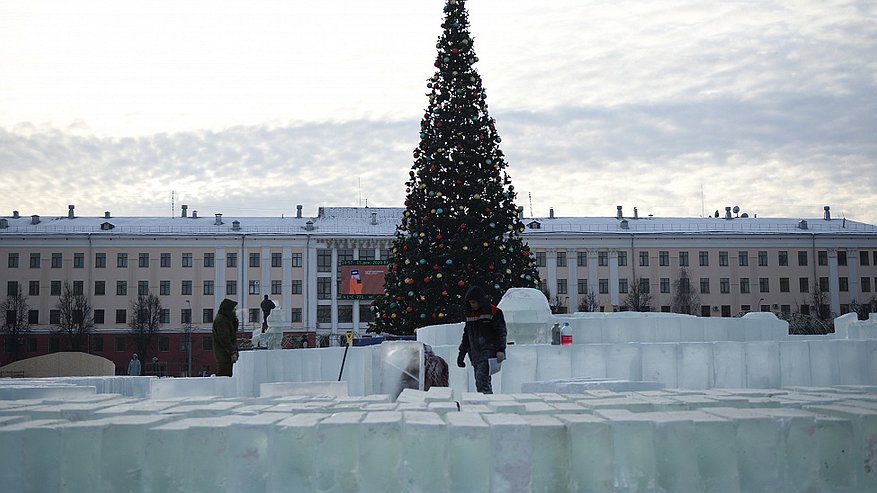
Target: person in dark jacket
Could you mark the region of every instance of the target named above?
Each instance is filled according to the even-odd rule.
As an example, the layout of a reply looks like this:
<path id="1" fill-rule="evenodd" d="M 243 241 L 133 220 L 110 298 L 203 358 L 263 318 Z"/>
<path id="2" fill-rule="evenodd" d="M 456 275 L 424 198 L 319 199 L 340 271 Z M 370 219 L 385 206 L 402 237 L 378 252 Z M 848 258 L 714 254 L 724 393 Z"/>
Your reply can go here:
<path id="1" fill-rule="evenodd" d="M 467 353 L 474 370 L 476 389 L 481 393 L 492 394 L 492 389 L 489 359 L 495 357 L 500 364 L 505 358 L 507 330 L 502 310 L 491 304 L 485 292 L 479 286 L 471 286 L 463 299 L 467 305 L 464 309 L 466 313 L 464 330 L 457 360 L 457 366 L 465 368 L 465 357 Z"/>
<path id="2" fill-rule="evenodd" d="M 269 297 L 266 293 L 263 300 L 260 305 L 263 315 L 262 332 L 264 333 L 267 328 L 267 320 L 269 316 L 271 311 L 276 308 L 275 304 Z"/>
<path id="3" fill-rule="evenodd" d="M 217 366 L 216 376 L 232 376 L 232 370 L 233 364 L 238 360 L 238 353 L 236 345 L 237 333 L 239 322 L 235 310 L 237 302 L 226 298 L 221 303 L 218 312 L 213 322 L 213 351 Z"/>

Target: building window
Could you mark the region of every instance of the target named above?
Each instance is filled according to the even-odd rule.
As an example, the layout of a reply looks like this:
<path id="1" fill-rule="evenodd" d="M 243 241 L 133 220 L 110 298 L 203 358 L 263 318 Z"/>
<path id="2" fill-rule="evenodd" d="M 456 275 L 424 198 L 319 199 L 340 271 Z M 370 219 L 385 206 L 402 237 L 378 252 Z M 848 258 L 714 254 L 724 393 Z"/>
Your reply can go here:
<path id="1" fill-rule="evenodd" d="M 192 322 L 192 310 L 189 308 L 184 308 L 180 311 L 181 315 L 180 320 L 182 324 L 191 324 Z"/>
<path id="2" fill-rule="evenodd" d="M 181 266 L 185 268 L 189 268 L 193 267 L 193 254 L 188 252 L 184 253 L 182 253 L 181 260 Z"/>
<path id="3" fill-rule="evenodd" d="M 598 252 L 597 256 L 598 260 L 598 266 L 607 266 L 609 265 L 608 260 L 608 252 L 603 251 L 599 252 Z"/>
<path id="4" fill-rule="evenodd" d="M 146 281 L 140 280 L 142 281 L 138 281 L 138 295 L 141 296 L 147 296 L 149 293 L 149 285 L 148 281 Z"/>
<path id="5" fill-rule="evenodd" d="M 29 288 L 28 295 L 31 296 L 39 296 L 40 294 L 40 282 L 38 281 L 29 281 Z M 104 281 L 99 281 L 102 282 Z"/>
<path id="6" fill-rule="evenodd" d="M 710 317 L 711 315 L 710 309 L 710 305 L 701 305 L 701 316 L 704 317 Z"/>
<path id="7" fill-rule="evenodd" d="M 92 336 L 91 341 L 91 348 L 92 352 L 104 352 L 103 337 L 99 336 Z"/>
<path id="8" fill-rule="evenodd" d="M 73 281 L 73 285 L 72 290 L 73 295 L 84 295 L 84 281 Z"/>
<path id="9" fill-rule="evenodd" d="M 582 267 L 587 266 L 587 252 L 578 251 L 577 254 L 577 266 Z"/>
<path id="10" fill-rule="evenodd" d="M 660 311 L 664 313 L 670 313 L 671 311 L 671 306 L 669 305 L 662 305 Z"/>
<path id="11" fill-rule="evenodd" d="M 784 304 L 780 306 L 780 309 L 781 313 L 785 314 L 789 314 L 791 313 L 791 309 L 790 305 L 786 304 Z"/>
<path id="12" fill-rule="evenodd" d="M 124 309 L 116 309 L 115 323 L 118 324 L 125 324 L 127 321 L 126 310 Z"/>
<path id="13" fill-rule="evenodd" d="M 846 266 L 847 264 L 847 252 L 842 250 L 837 251 L 837 256 L 838 266 Z"/>
<path id="14" fill-rule="evenodd" d="M 742 251 L 738 252 L 738 262 L 739 266 L 748 266 L 749 264 L 749 258 L 748 251 Z"/>
<path id="15" fill-rule="evenodd" d="M 729 253 L 726 251 L 721 251 L 718 253 L 719 265 L 720 266 L 725 267 L 729 265 Z"/>
<path id="16" fill-rule="evenodd" d="M 749 278 L 741 278 L 740 281 L 740 293 L 745 294 L 750 293 L 750 287 Z"/>
<path id="17" fill-rule="evenodd" d="M 360 313 L 359 319 L 360 323 L 369 323 L 374 322 L 375 317 L 370 305 L 360 304 L 359 311 L 359 315 Z"/>
<path id="18" fill-rule="evenodd" d="M 318 305 L 317 310 L 317 323 L 331 323 L 331 306 L 327 305 Z"/>
<path id="19" fill-rule="evenodd" d="M 292 280 L 291 285 L 291 294 L 302 294 L 303 284 L 302 280 Z"/>
<path id="20" fill-rule="evenodd" d="M 535 252 L 536 267 L 545 267 L 546 265 L 546 253 L 544 252 Z"/>
<path id="21" fill-rule="evenodd" d="M 251 295 L 259 295 L 260 293 L 260 281 L 256 280 L 250 280 L 248 283 L 248 293 Z"/>
<path id="22" fill-rule="evenodd" d="M 95 256 L 95 267 L 98 268 L 106 268 L 106 254 L 104 253 L 96 253 Z"/>
<path id="23" fill-rule="evenodd" d="M 292 267 L 302 267 L 302 253 L 292 253 L 291 261 L 292 265 Z"/>
<path id="24" fill-rule="evenodd" d="M 170 268 L 171 266 L 171 254 L 169 253 L 161 253 L 160 256 L 160 267 L 165 268 Z"/>
<path id="25" fill-rule="evenodd" d="M 823 266 L 828 265 L 828 258 L 827 251 L 818 251 L 817 254 L 817 261 L 818 265 Z"/>
<path id="26" fill-rule="evenodd" d="M 563 295 L 568 294 L 567 287 L 567 280 L 565 279 L 557 279 L 557 293 L 558 295 L 565 294 Z"/>
<path id="27" fill-rule="evenodd" d="M 62 285 L 61 281 L 51 281 L 50 286 L 50 295 L 53 296 L 61 296 Z"/>
<path id="28" fill-rule="evenodd" d="M 608 294 L 609 290 L 609 283 L 608 279 L 599 279 L 599 285 L 598 289 L 600 294 Z"/>
<path id="29" fill-rule="evenodd" d="M 236 281 L 227 281 L 226 284 L 226 294 L 229 295 L 236 295 L 237 293 L 237 285 Z"/>
<path id="30" fill-rule="evenodd" d="M 203 262 L 203 266 L 206 268 L 213 268 L 215 265 L 215 254 L 213 253 L 204 253 Z"/>
<path id="31" fill-rule="evenodd" d="M 565 251 L 558 251 L 556 254 L 556 266 L 559 267 L 566 267 L 567 265 L 567 256 Z"/>
<path id="32" fill-rule="evenodd" d="M 759 251 L 758 254 L 758 266 L 768 266 L 768 252 L 766 251 Z"/>
<path id="33" fill-rule="evenodd" d="M 229 268 L 236 268 L 237 266 L 237 253 L 227 253 L 226 258 L 226 267 Z"/>
<path id="34" fill-rule="evenodd" d="M 206 280 L 204 281 L 203 282 L 203 294 L 206 295 L 214 295 L 214 281 L 210 280 Z"/>
<path id="35" fill-rule="evenodd" d="M 381 260 L 388 260 L 390 255 L 390 250 L 388 249 L 380 249 L 380 253 L 379 258 Z"/>
<path id="36" fill-rule="evenodd" d="M 49 323 L 52 325 L 59 325 L 61 322 L 61 311 L 57 309 L 51 309 L 50 312 Z"/>
<path id="37" fill-rule="evenodd" d="M 787 277 L 781 277 L 779 280 L 780 292 L 790 292 L 790 279 Z"/>
<path id="38" fill-rule="evenodd" d="M 707 251 L 699 251 L 699 265 L 702 266 L 709 266 L 709 252 Z"/>
<path id="39" fill-rule="evenodd" d="M 127 296 L 127 282 L 125 281 L 117 281 L 117 285 L 116 294 L 118 296 Z"/>
<path id="40" fill-rule="evenodd" d="M 372 248 L 362 248 L 364 249 L 359 249 L 358 254 L 358 260 L 375 260 L 375 250 Z"/>
<path id="41" fill-rule="evenodd" d="M 73 267 L 76 268 L 84 268 L 84 253 L 74 253 L 73 262 Z"/>
<path id="42" fill-rule="evenodd" d="M 169 338 L 168 336 L 160 336 L 158 339 L 158 348 L 160 352 L 168 352 L 169 350 L 170 345 Z"/>
<path id="43" fill-rule="evenodd" d="M 204 308 L 202 311 L 202 323 L 212 323 L 214 317 L 212 308 Z"/>
<path id="44" fill-rule="evenodd" d="M 282 267 L 282 253 L 271 253 L 271 267 Z"/>
<path id="45" fill-rule="evenodd" d="M 660 292 L 665 294 L 670 293 L 670 279 L 668 278 L 660 278 Z"/>
<path id="46" fill-rule="evenodd" d="M 587 294 L 588 292 L 588 280 L 586 279 L 578 279 L 577 282 L 577 286 L 578 294 Z"/>
<path id="47" fill-rule="evenodd" d="M 282 294 L 282 281 L 280 280 L 272 280 L 271 283 L 271 294 L 274 295 L 278 295 Z"/>
<path id="48" fill-rule="evenodd" d="M 8 268 L 18 268 L 19 266 L 19 254 L 17 253 L 9 253 L 8 256 Z"/>
<path id="49" fill-rule="evenodd" d="M 181 283 L 181 292 L 180 294 L 184 296 L 188 296 L 192 295 L 193 282 L 190 280 L 183 280 Z"/>
<path id="50" fill-rule="evenodd" d="M 249 267 L 252 268 L 256 268 L 260 267 L 260 254 L 258 253 L 250 253 L 249 256 Z"/>
<path id="51" fill-rule="evenodd" d="M 291 323 L 301 323 L 302 321 L 302 309 L 300 308 L 292 308 L 291 311 Z"/>
<path id="52" fill-rule="evenodd" d="M 646 251 L 642 251 L 640 252 L 639 253 L 639 265 L 642 266 L 649 266 L 649 253 Z"/>
<path id="53" fill-rule="evenodd" d="M 809 293 L 809 278 L 805 277 L 800 277 L 799 280 L 799 292 L 804 293 Z"/>
<path id="54" fill-rule="evenodd" d="M 779 251 L 778 254 L 778 265 L 781 266 L 788 266 L 788 251 Z"/>
<path id="55" fill-rule="evenodd" d="M 52 253 L 51 256 L 51 268 L 60 268 L 62 267 L 63 259 L 62 253 Z"/>
<path id="56" fill-rule="evenodd" d="M 680 252 L 678 253 L 679 265 L 681 267 L 685 267 L 689 266 L 689 257 L 688 252 Z"/>
<path id="57" fill-rule="evenodd" d="M 800 313 L 804 315 L 810 315 L 810 307 L 808 304 L 804 304 L 800 306 Z"/>
<path id="58" fill-rule="evenodd" d="M 730 292 L 730 279 L 728 278 L 720 278 L 720 293 L 723 294 L 729 294 Z"/>
<path id="59" fill-rule="evenodd" d="M 628 265 L 627 256 L 627 252 L 622 251 L 618 251 L 618 266 L 626 266 Z"/>
<path id="60" fill-rule="evenodd" d="M 202 342 L 202 350 L 205 351 L 212 351 L 213 349 L 213 342 L 212 337 L 211 335 L 207 335 L 203 337 Z"/>
<path id="61" fill-rule="evenodd" d="M 149 266 L 149 254 L 147 253 L 139 253 L 138 260 L 138 267 L 141 268 L 148 268 Z"/>
<path id="62" fill-rule="evenodd" d="M 128 257 L 127 253 L 117 253 L 117 268 L 127 268 L 128 266 Z"/>
<path id="63" fill-rule="evenodd" d="M 869 256 L 867 251 L 860 251 L 859 254 L 860 259 L 859 260 L 860 265 L 864 266 L 868 266 L 869 264 Z"/>
<path id="64" fill-rule="evenodd" d="M 258 308 L 252 308 L 248 310 L 249 314 L 249 322 L 252 323 L 257 323 L 261 322 L 260 315 L 260 311 L 262 311 Z"/>
<path id="65" fill-rule="evenodd" d="M 627 294 L 629 290 L 629 280 L 625 278 L 626 279 L 619 279 L 618 292 L 621 294 Z"/>
<path id="66" fill-rule="evenodd" d="M 700 278 L 700 290 L 702 294 L 709 294 L 710 292 L 710 279 L 708 278 Z"/>
<path id="67" fill-rule="evenodd" d="M 19 286 L 17 281 L 8 281 L 7 284 L 7 296 L 14 296 L 18 294 L 19 292 Z"/>
<path id="68" fill-rule="evenodd" d="M 170 310 L 165 308 L 164 308 L 160 310 L 159 315 L 159 323 L 163 323 L 167 324 L 170 323 Z"/>
<path id="69" fill-rule="evenodd" d="M 820 277 L 819 280 L 819 290 L 823 292 L 828 292 L 829 290 L 829 281 L 828 277 Z"/>
<path id="70" fill-rule="evenodd" d="M 801 266 L 807 266 L 808 264 L 808 255 L 807 251 L 799 251 L 797 252 L 798 256 L 798 265 Z"/>
<path id="71" fill-rule="evenodd" d="M 317 272 L 331 272 L 331 251 L 327 249 L 321 249 L 317 251 Z"/>
<path id="72" fill-rule="evenodd" d="M 31 253 L 29 257 L 29 267 L 32 268 L 40 268 L 41 259 L 40 258 L 40 254 L 38 253 Z"/>
<path id="73" fill-rule="evenodd" d="M 338 323 L 352 323 L 352 319 L 353 309 L 352 305 L 338 305 Z"/>
<path id="74" fill-rule="evenodd" d="M 98 325 L 101 325 L 105 323 L 105 311 L 102 309 L 96 309 L 93 311 L 93 315 L 94 323 Z"/>
<path id="75" fill-rule="evenodd" d="M 160 281 L 160 289 L 159 293 L 160 295 L 164 295 L 166 296 L 171 294 L 171 284 L 170 280 L 164 280 Z"/>
<path id="76" fill-rule="evenodd" d="M 639 281 L 639 289 L 640 293 L 645 294 L 651 293 L 650 292 L 650 282 L 648 278 L 640 278 Z"/>
<path id="77" fill-rule="evenodd" d="M 759 290 L 761 293 L 765 293 L 769 292 L 769 278 L 759 278 Z"/>
<path id="78" fill-rule="evenodd" d="M 849 290 L 849 284 L 848 277 L 839 277 L 838 280 L 838 288 L 840 292 L 848 292 Z"/>
<path id="79" fill-rule="evenodd" d="M 868 277 L 862 277 L 860 280 L 861 288 L 862 292 L 869 292 L 871 291 L 870 282 L 870 278 Z"/>
<path id="80" fill-rule="evenodd" d="M 331 299 L 331 278 L 327 277 L 317 277 L 317 299 Z"/>
<path id="81" fill-rule="evenodd" d="M 124 336 L 117 336 L 114 340 L 114 348 L 116 352 L 124 352 L 126 349 L 126 341 Z"/>
<path id="82" fill-rule="evenodd" d="M 731 305 L 722 305 L 721 308 L 721 317 L 731 317 Z"/>

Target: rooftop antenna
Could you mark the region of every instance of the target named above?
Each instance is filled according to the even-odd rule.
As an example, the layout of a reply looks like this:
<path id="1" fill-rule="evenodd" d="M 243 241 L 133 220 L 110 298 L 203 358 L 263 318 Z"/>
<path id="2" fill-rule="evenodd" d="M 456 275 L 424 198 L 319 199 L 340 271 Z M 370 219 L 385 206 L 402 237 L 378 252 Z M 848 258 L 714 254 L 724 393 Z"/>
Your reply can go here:
<path id="1" fill-rule="evenodd" d="M 359 177 L 357 178 L 358 182 L 358 193 L 359 199 L 358 206 L 362 206 L 361 184 L 361 178 Z"/>
<path id="2" fill-rule="evenodd" d="M 529 202 L 530 209 L 530 213 L 531 217 L 535 217 L 533 216 L 532 197 L 532 193 L 530 192 L 528 192 Z"/>
<path id="3" fill-rule="evenodd" d="M 171 218 L 173 218 L 175 213 L 175 201 L 174 203 L 175 196 L 175 192 L 176 191 L 172 190 L 171 199 Z"/>
<path id="4" fill-rule="evenodd" d="M 705 210 L 704 201 L 704 197 L 703 184 L 701 184 L 701 196 L 702 206 L 701 217 L 703 218 L 705 213 L 704 210 Z"/>

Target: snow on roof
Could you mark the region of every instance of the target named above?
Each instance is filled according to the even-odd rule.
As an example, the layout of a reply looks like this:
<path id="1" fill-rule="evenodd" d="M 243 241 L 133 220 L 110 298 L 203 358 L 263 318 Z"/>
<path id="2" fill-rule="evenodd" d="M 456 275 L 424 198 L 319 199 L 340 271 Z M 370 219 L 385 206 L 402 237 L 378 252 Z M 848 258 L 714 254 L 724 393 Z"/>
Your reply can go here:
<path id="1" fill-rule="evenodd" d="M 43 217 L 34 225 L 30 216 L 4 217 L 6 228 L 0 227 L 0 234 L 86 234 L 119 235 L 143 234 L 156 235 L 229 235 L 246 234 L 392 236 L 403 215 L 405 208 L 345 207 L 320 207 L 316 217 L 253 217 L 221 215 L 221 224 L 216 224 L 217 216 L 183 217 L 76 217 L 71 219 L 66 216 Z M 568 234 L 763 234 L 877 234 L 877 226 L 841 218 L 828 220 L 821 218 L 796 219 L 790 218 L 677 218 L 647 217 L 618 219 L 614 217 L 537 217 L 522 219 L 526 226 L 524 236 Z M 106 223 L 112 224 L 112 228 L 100 227 Z M 539 224 L 538 229 L 531 226 L 535 221 Z"/>

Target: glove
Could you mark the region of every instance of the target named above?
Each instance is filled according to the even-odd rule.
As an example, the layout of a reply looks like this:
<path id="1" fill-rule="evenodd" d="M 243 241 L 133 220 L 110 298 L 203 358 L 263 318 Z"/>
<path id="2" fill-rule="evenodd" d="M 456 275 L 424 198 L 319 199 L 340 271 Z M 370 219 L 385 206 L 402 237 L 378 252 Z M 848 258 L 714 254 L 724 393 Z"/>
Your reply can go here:
<path id="1" fill-rule="evenodd" d="M 238 359 L 238 352 L 233 352 L 231 356 L 231 362 L 235 364 Z"/>
<path id="2" fill-rule="evenodd" d="M 466 354 L 462 352 L 458 354 L 457 362 L 457 366 L 461 368 L 465 368 L 466 366 L 464 359 Z"/>
<path id="3" fill-rule="evenodd" d="M 497 352 L 496 354 L 496 358 L 498 363 L 502 363 L 505 359 L 505 353 L 503 352 Z"/>

